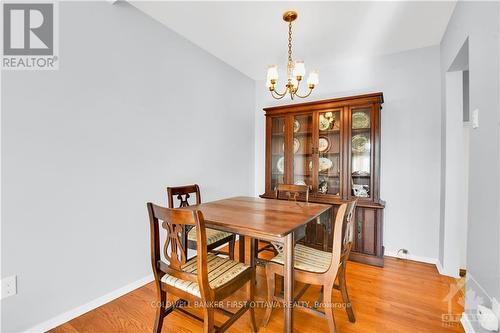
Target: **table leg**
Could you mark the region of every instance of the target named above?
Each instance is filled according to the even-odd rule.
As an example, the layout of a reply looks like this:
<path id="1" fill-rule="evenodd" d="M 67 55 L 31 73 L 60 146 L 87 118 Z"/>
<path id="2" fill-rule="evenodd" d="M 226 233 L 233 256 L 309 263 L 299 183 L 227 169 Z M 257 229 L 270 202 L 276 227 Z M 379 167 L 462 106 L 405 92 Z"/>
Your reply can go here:
<path id="1" fill-rule="evenodd" d="M 239 262 L 244 263 L 245 263 L 245 236 L 241 235 L 239 235 Z"/>
<path id="2" fill-rule="evenodd" d="M 284 254 L 284 320 L 284 332 L 287 333 L 293 332 L 293 296 L 294 274 L 294 233 L 292 232 L 285 237 L 283 250 Z"/>

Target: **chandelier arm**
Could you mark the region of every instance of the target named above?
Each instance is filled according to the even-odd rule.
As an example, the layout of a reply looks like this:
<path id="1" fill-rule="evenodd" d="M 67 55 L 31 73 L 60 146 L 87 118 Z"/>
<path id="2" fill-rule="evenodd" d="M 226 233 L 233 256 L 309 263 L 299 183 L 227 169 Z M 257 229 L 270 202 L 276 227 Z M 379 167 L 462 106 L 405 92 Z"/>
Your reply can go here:
<path id="1" fill-rule="evenodd" d="M 278 96 L 282 97 L 286 95 L 288 91 L 287 87 L 285 87 L 285 89 L 283 93 L 280 93 L 273 89 L 271 92 L 273 93 L 273 92 Z"/>
<path id="2" fill-rule="evenodd" d="M 271 95 L 273 98 L 278 100 L 283 98 L 286 94 L 286 90 L 285 93 L 281 94 L 279 94 L 273 90 L 269 92 L 271 92 Z"/>
<path id="3" fill-rule="evenodd" d="M 294 94 L 298 97 L 301 98 L 305 98 L 309 96 L 309 94 L 310 96 L 313 90 L 313 88 L 310 88 L 309 92 L 305 95 L 300 95 L 296 93 Z"/>

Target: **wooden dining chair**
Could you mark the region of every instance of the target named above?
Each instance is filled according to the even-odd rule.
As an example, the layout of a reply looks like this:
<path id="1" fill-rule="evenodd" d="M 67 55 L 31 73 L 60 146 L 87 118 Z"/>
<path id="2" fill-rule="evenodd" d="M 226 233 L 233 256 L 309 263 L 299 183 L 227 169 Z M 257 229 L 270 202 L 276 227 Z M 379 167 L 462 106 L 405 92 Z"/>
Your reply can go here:
<path id="1" fill-rule="evenodd" d="M 282 200 L 300 201 L 309 202 L 309 187 L 306 185 L 282 184 L 277 184 L 275 191 L 275 199 Z M 258 253 L 265 251 L 272 251 L 276 254 L 282 252 L 283 247 L 281 243 L 260 241 L 256 239 L 255 241 L 256 255 L 259 262 L 266 262 L 258 257 Z M 296 240 L 303 238 L 305 235 L 305 231 L 301 234 L 296 235 Z M 267 244 L 259 249 L 259 242 L 263 242 Z"/>
<path id="2" fill-rule="evenodd" d="M 250 310 L 250 323 L 252 332 L 257 332 L 254 310 L 251 305 L 254 300 L 255 282 L 255 268 L 229 259 L 220 257 L 212 253 L 207 252 L 207 234 L 203 214 L 199 210 L 168 209 L 147 202 L 151 233 L 151 261 L 157 289 L 159 304 L 156 314 L 153 333 L 161 333 L 164 318 L 175 309 L 203 322 L 204 333 L 223 332 L 248 310 Z M 234 313 L 222 308 L 215 306 L 239 289 L 247 283 L 247 298 L 240 309 Z M 197 256 L 187 260 L 187 249 L 182 245 L 181 238 L 182 230 L 185 225 L 197 226 Z M 185 306 L 196 304 L 203 304 L 203 318 L 199 318 L 185 309 Z M 215 327 L 214 316 L 216 309 L 230 318 L 220 327 Z M 164 262 L 161 258 L 160 245 L 160 222 L 167 235 L 163 248 L 163 253 L 168 263 Z M 167 305 L 167 296 L 168 292 L 180 298 L 171 305 Z"/>
<path id="3" fill-rule="evenodd" d="M 235 237 L 233 233 L 207 228 L 206 232 L 207 234 L 207 250 L 216 254 L 221 254 L 228 255 L 230 259 L 234 259 Z M 196 205 L 201 204 L 201 195 L 199 185 L 194 184 L 190 185 L 175 187 L 167 187 L 168 205 L 169 208 L 174 208 L 174 199 L 178 199 L 179 203 L 177 207 L 180 208 L 189 206 L 189 199 L 193 194 L 195 195 Z M 196 249 L 197 230 L 196 227 L 186 226 L 183 232 L 183 244 L 187 244 L 186 248 L 192 249 Z M 227 243 L 228 245 L 228 252 L 215 250 L 215 249 Z"/>
<path id="4" fill-rule="evenodd" d="M 342 204 L 338 209 L 334 224 L 332 252 L 327 252 L 308 247 L 298 243 L 294 249 L 294 274 L 295 280 L 305 284 L 294 298 L 294 302 L 298 301 L 311 284 L 322 286 L 324 311 L 319 311 L 317 307 L 299 306 L 307 311 L 327 318 L 330 333 L 336 331 L 333 309 L 332 289 L 340 290 L 345 307 L 350 321 L 355 323 L 355 317 L 347 291 L 345 274 L 347 261 L 352 246 L 354 234 L 354 223 L 352 216 L 356 203 L 355 201 Z M 268 304 L 272 304 L 274 300 L 279 300 L 279 296 L 275 296 L 275 275 L 283 276 L 283 253 L 278 254 L 266 264 L 266 273 L 268 293 Z M 267 325 L 272 313 L 273 307 L 268 305 L 263 322 L 263 326 Z"/>

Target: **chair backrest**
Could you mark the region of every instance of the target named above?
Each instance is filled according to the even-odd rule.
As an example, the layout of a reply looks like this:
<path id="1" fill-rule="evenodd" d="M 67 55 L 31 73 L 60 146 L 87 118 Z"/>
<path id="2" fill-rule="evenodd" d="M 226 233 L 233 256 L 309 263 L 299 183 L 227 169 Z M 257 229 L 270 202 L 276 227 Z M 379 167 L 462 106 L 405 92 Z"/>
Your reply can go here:
<path id="1" fill-rule="evenodd" d="M 147 203 L 149 215 L 151 235 L 151 261 L 154 275 L 156 280 L 160 281 L 163 275 L 168 274 L 181 279 L 193 282 L 198 282 L 202 298 L 207 298 L 211 295 L 208 282 L 206 232 L 204 219 L 201 211 L 195 210 L 171 209 L 158 206 L 151 203 Z M 182 228 L 186 225 L 193 225 L 197 227 L 197 274 L 186 273 L 182 269 L 183 265 L 187 262 L 186 252 L 181 241 Z M 161 227 L 166 231 L 166 239 L 163 248 L 163 253 L 169 264 L 161 261 L 159 225 L 161 220 Z"/>
<path id="2" fill-rule="evenodd" d="M 200 189 L 197 184 L 192 184 L 194 185 L 190 185 L 175 187 L 167 187 L 168 205 L 169 208 L 177 208 L 185 207 L 189 206 L 189 199 L 191 194 L 195 194 L 196 200 L 196 205 L 201 204 L 201 198 Z M 176 207 L 174 207 L 174 196 L 179 201 L 179 205 Z"/>
<path id="3" fill-rule="evenodd" d="M 340 258 L 342 265 L 346 262 L 348 258 L 353 244 L 354 238 L 354 221 L 353 217 L 355 208 L 356 207 L 357 199 L 348 202 L 347 204 L 344 221 L 343 226 L 343 237 L 341 253 L 341 258 Z"/>
<path id="4" fill-rule="evenodd" d="M 278 184 L 275 191 L 275 198 L 278 199 L 280 198 L 280 194 L 285 194 L 288 200 L 292 200 L 297 201 L 297 200 L 302 193 L 305 197 L 305 202 L 308 202 L 309 196 L 309 187 L 306 185 L 284 184 Z"/>
<path id="5" fill-rule="evenodd" d="M 339 206 L 335 219 L 333 233 L 332 256 L 332 260 L 329 268 L 326 274 L 328 274 L 334 278 L 336 277 L 341 261 L 341 252 L 343 243 L 342 240 L 342 234 L 344 221 L 346 214 L 348 203 L 344 203 Z"/>

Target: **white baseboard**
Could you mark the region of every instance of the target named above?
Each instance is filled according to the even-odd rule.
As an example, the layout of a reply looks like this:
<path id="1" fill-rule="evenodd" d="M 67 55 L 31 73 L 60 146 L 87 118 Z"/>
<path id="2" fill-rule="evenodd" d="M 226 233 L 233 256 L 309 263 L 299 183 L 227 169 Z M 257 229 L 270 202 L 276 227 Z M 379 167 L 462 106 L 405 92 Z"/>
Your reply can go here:
<path id="1" fill-rule="evenodd" d="M 466 314 L 464 313 L 463 313 L 460 321 L 466 333 L 475 333 L 475 331 Z"/>
<path id="2" fill-rule="evenodd" d="M 440 261 L 438 260 L 436 263 L 436 267 L 440 275 L 445 275 L 444 272 L 444 270 Z"/>
<path id="3" fill-rule="evenodd" d="M 23 332 L 26 333 L 32 333 L 45 332 L 71 320 L 81 315 L 107 303 L 148 283 L 154 280 L 153 274 L 151 274 L 120 288 L 78 307 L 61 314 L 53 318 L 39 324 Z"/>
<path id="4" fill-rule="evenodd" d="M 438 260 L 435 258 L 426 257 L 420 256 L 416 256 L 410 254 L 406 256 L 406 259 L 414 261 L 432 264 L 437 265 Z M 403 257 L 398 256 L 397 252 L 385 250 L 384 255 L 387 256 L 391 257 L 400 258 L 402 259 Z"/>

